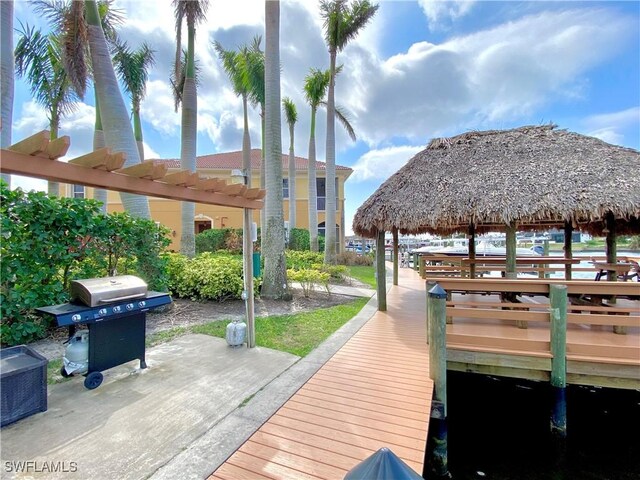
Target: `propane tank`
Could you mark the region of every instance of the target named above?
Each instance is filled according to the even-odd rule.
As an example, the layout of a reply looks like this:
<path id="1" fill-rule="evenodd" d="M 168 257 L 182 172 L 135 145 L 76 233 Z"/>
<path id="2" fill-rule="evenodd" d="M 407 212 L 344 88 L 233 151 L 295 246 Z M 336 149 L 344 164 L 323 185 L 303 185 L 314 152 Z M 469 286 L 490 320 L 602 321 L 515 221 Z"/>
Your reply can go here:
<path id="1" fill-rule="evenodd" d="M 228 324 L 226 330 L 226 340 L 229 345 L 233 347 L 241 346 L 245 342 L 246 328 L 246 323 L 236 320 Z"/>
<path id="2" fill-rule="evenodd" d="M 63 359 L 64 368 L 67 374 L 82 374 L 87 372 L 88 368 L 89 330 L 78 330 L 70 340 L 65 352 Z"/>

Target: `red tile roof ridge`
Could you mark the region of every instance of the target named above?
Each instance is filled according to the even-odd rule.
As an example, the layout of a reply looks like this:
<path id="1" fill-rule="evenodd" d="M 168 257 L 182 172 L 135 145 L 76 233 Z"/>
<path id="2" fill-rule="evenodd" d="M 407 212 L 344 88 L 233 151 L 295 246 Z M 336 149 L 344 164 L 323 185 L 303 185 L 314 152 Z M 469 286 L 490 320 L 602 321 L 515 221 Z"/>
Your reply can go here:
<path id="1" fill-rule="evenodd" d="M 242 168 L 242 150 L 239 151 L 227 152 L 198 156 L 196 158 L 196 168 L 201 169 L 238 169 Z M 261 149 L 251 149 L 251 159 L 252 169 L 259 169 L 261 162 Z M 296 170 L 306 170 L 308 167 L 308 159 L 299 156 L 295 156 Z M 169 163 L 168 168 L 180 168 L 180 159 L 147 159 L 150 160 L 163 161 Z M 288 168 L 289 154 L 282 153 L 283 168 Z M 326 169 L 326 162 L 316 161 L 316 168 L 322 170 Z M 349 167 L 336 165 L 336 170 L 353 170 Z"/>

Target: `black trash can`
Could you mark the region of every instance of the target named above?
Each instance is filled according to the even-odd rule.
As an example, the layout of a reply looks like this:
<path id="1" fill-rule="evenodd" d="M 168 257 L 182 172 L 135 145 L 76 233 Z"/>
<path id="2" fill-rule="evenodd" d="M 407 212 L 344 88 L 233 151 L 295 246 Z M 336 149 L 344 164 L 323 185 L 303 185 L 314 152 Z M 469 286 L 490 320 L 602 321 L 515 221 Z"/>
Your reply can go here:
<path id="1" fill-rule="evenodd" d="M 37 352 L 25 345 L 0 349 L 0 403 L 1 415 L 0 426 L 2 427 L 23 418 L 39 412 L 47 411 L 47 370 L 48 360 Z"/>

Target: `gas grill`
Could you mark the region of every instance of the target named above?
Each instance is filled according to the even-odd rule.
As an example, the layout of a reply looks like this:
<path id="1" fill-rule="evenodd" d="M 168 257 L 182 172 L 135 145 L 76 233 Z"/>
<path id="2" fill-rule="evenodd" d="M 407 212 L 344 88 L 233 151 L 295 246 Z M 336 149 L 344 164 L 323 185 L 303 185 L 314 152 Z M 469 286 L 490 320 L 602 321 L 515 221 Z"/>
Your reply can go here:
<path id="1" fill-rule="evenodd" d="M 138 277 L 127 275 L 119 276 L 71 281 L 71 302 L 63 304 L 43 307 L 36 309 L 37 313 L 53 316 L 59 326 L 69 326 L 69 338 L 73 338 L 77 325 L 84 324 L 89 330 L 88 363 L 84 384 L 87 389 L 97 388 L 103 381 L 102 371 L 139 358 L 141 370 L 146 368 L 145 355 L 145 340 L 146 314 L 150 309 L 171 303 L 171 297 L 165 293 L 148 291 L 146 283 Z M 63 365 L 61 372 L 62 376 L 68 376 Z"/>

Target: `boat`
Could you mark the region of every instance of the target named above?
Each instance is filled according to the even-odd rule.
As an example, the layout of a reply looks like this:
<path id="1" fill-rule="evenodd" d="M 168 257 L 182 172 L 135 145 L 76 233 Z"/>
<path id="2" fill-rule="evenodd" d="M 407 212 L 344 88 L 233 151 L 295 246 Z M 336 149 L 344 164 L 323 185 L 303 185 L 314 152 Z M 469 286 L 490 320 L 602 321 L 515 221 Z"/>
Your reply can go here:
<path id="1" fill-rule="evenodd" d="M 413 250 L 413 252 L 425 254 L 442 255 L 469 256 L 468 245 L 467 239 L 454 239 L 444 241 L 454 244 L 446 246 L 442 244 L 430 245 Z M 476 245 L 476 257 L 486 256 L 487 257 L 506 257 L 506 246 L 498 246 L 486 241 L 479 241 Z M 520 256 L 525 257 L 529 256 L 533 257 L 542 255 L 542 245 L 535 245 L 529 248 L 516 247 L 516 256 Z"/>

